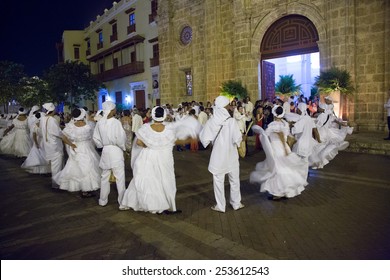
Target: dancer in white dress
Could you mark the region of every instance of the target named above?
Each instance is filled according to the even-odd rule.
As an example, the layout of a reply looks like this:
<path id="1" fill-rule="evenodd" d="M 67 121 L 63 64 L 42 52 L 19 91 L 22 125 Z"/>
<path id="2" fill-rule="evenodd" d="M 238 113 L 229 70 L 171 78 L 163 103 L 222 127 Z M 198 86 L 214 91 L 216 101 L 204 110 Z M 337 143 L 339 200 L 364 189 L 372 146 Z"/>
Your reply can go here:
<path id="1" fill-rule="evenodd" d="M 43 144 L 42 135 L 40 134 L 39 123 L 40 117 L 44 114 L 39 112 L 34 115 L 35 123 L 31 125 L 33 145 L 28 156 L 21 166 L 24 169 L 28 172 L 34 174 L 47 174 L 51 172 L 50 164 L 46 159 Z"/>
<path id="2" fill-rule="evenodd" d="M 155 123 L 141 126 L 136 133 L 135 144 L 142 147 L 135 161 L 133 158 L 133 177 L 123 197 L 121 205 L 119 209 L 124 210 L 131 208 L 137 211 L 142 211 L 154 213 L 161 213 L 165 210 L 176 211 L 176 205 L 175 201 L 176 191 L 176 182 L 174 168 L 172 149 L 176 142 L 174 130 L 167 127 L 162 123 L 166 116 L 165 110 L 161 107 L 155 107 L 152 111 L 152 117 Z"/>
<path id="3" fill-rule="evenodd" d="M 283 107 L 277 105 L 272 110 L 274 117 L 274 121 L 270 124 L 265 132 L 261 127 L 257 126 L 253 127 L 257 134 L 260 134 L 261 140 L 266 157 L 265 161 L 257 163 L 255 170 L 250 175 L 250 183 L 261 183 L 260 192 L 267 192 L 271 195 L 270 199 L 277 200 L 283 198 L 289 198 L 297 196 L 304 190 L 307 183 L 305 176 L 307 169 L 307 163 L 294 153 L 292 153 L 286 142 L 289 131 L 289 124 L 283 120 L 284 112 Z"/>
<path id="4" fill-rule="evenodd" d="M 146 124 L 140 127 L 136 133 L 136 138 L 134 142 L 132 153 L 132 159 L 133 177 L 124 195 L 121 205 L 119 209 L 124 210 L 131 208 L 136 211 L 142 211 L 154 213 L 161 213 L 166 210 L 170 213 L 177 213 L 175 200 L 176 190 L 176 183 L 174 171 L 173 146 L 175 145 L 176 139 L 175 131 L 173 126 L 167 126 L 162 123 L 166 116 L 165 110 L 161 107 L 155 107 L 152 111 L 153 125 Z M 137 152 L 137 145 L 143 147 Z"/>
<path id="5" fill-rule="evenodd" d="M 96 151 L 92 141 L 93 130 L 87 122 L 86 119 L 86 111 L 81 108 L 79 109 L 75 108 L 72 112 L 73 121 L 69 122 L 63 130 L 63 142 L 71 147 L 68 151 L 69 157 L 63 169 L 52 178 L 59 185 L 60 189 L 72 192 L 80 191 L 83 198 L 92 196 L 91 192 L 99 189 L 101 173 L 99 166 L 100 157 Z"/>
<path id="6" fill-rule="evenodd" d="M 32 144 L 29 134 L 28 124 L 26 115 L 27 113 L 24 108 L 20 108 L 17 117 L 12 120 L 12 125 L 7 128 L 4 132 L 4 136 L 0 143 L 0 153 L 5 154 L 10 154 L 19 157 L 27 157 L 30 151 Z"/>

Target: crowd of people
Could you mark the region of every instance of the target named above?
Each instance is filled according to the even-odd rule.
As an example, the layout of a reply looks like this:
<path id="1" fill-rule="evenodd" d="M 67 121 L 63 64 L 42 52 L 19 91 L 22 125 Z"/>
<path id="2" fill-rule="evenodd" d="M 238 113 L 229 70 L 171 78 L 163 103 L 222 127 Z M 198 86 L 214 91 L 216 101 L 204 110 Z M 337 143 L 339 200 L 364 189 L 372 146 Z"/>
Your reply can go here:
<path id="1" fill-rule="evenodd" d="M 187 150 L 195 152 L 212 147 L 208 169 L 213 178 L 213 187 L 216 204 L 210 208 L 221 213 L 227 211 L 224 186 L 225 176 L 228 175 L 230 186 L 229 202 L 234 211 L 246 207 L 241 201 L 239 155 L 237 148 L 247 141 L 247 135 L 256 137 L 255 149 L 264 151 L 266 158 L 255 166 L 250 178 L 251 183 L 260 184 L 260 191 L 267 193 L 270 199 L 276 200 L 294 197 L 300 194 L 306 187 L 309 168 L 324 168 L 340 151 L 348 147 L 346 136 L 354 130 L 334 114 L 332 98 L 326 96 L 322 104 L 318 99 L 307 100 L 304 96 L 270 100 L 257 100 L 254 105 L 248 96 L 242 100 L 219 96 L 212 102 L 184 102 L 175 107 L 169 104 L 143 110 L 135 108 L 118 113 L 115 104 L 110 101 L 103 102 L 101 111 L 89 112 L 87 108 L 74 108 L 70 114 L 58 114 L 53 103 L 45 103 L 41 108 L 34 106 L 28 111 L 20 107 L 18 114 L 2 115 L 0 121 L 0 153 L 25 158 L 21 168 L 33 174 L 51 174 L 53 188 L 73 192 L 80 192 L 81 197 L 90 197 L 100 189 L 98 204 L 103 207 L 107 205 L 110 191 L 110 183 L 115 182 L 118 193 L 117 201 L 120 210 L 143 211 L 158 214 L 180 213 L 176 206 L 176 189 L 173 148 L 180 152 Z M 127 189 L 125 183 L 125 160 L 130 160 L 133 176 Z"/>

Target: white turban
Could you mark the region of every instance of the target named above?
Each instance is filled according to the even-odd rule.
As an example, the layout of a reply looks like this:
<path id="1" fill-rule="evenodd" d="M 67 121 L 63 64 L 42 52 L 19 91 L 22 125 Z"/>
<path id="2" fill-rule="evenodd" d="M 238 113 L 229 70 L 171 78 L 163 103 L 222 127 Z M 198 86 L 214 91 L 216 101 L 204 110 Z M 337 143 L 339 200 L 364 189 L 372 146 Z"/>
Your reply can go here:
<path id="1" fill-rule="evenodd" d="M 44 105 L 43 103 L 43 108 L 47 110 L 47 112 L 50 112 L 55 110 L 55 107 L 53 103 L 45 103 Z"/>
<path id="2" fill-rule="evenodd" d="M 103 113 L 106 118 L 107 116 L 110 112 L 116 108 L 115 102 L 114 104 L 112 101 L 105 101 L 102 105 Z"/>
<path id="3" fill-rule="evenodd" d="M 160 106 L 157 106 L 153 108 L 151 113 L 152 117 L 153 120 L 159 122 L 161 122 L 165 120 L 167 113 L 166 115 L 166 111 L 165 109 L 162 117 L 156 117 L 156 109 L 160 107 L 161 108 Z"/>
<path id="4" fill-rule="evenodd" d="M 25 109 L 23 108 L 21 108 L 18 110 L 18 114 L 21 115 L 26 115 L 27 113 Z"/>
<path id="5" fill-rule="evenodd" d="M 79 120 L 83 120 L 86 116 L 86 111 L 82 108 L 77 108 L 80 110 L 80 114 L 78 117 L 72 118 L 76 121 Z"/>
<path id="6" fill-rule="evenodd" d="M 302 102 L 298 104 L 298 109 L 302 112 L 302 116 L 306 115 L 307 113 L 307 104 Z"/>
<path id="7" fill-rule="evenodd" d="M 228 98 L 224 96 L 218 96 L 215 101 L 215 106 L 218 108 L 223 108 L 229 104 L 230 102 Z"/>
<path id="8" fill-rule="evenodd" d="M 333 98 L 331 96 L 327 96 L 323 98 L 327 100 L 328 100 L 332 102 L 333 102 Z"/>
<path id="9" fill-rule="evenodd" d="M 102 118 L 103 114 L 102 110 L 101 110 L 97 111 L 97 112 L 94 117 L 94 120 L 97 121 L 98 121 Z"/>
<path id="10" fill-rule="evenodd" d="M 31 108 L 29 115 L 30 115 L 30 116 L 34 114 L 35 112 L 39 110 L 39 106 L 35 105 Z"/>
<path id="11" fill-rule="evenodd" d="M 282 106 L 278 105 L 277 105 L 273 107 L 272 110 L 272 114 L 277 118 L 283 118 L 285 113 L 285 112 Z M 279 115 L 276 113 L 276 109 L 280 107 L 281 109 L 282 107 L 283 112 L 280 114 Z"/>

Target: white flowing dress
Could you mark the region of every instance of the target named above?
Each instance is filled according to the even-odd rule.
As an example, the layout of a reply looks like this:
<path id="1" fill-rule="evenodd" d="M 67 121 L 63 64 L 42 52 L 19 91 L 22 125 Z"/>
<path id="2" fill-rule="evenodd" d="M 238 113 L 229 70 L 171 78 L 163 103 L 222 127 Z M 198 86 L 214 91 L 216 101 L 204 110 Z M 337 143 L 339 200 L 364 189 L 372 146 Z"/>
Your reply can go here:
<path id="1" fill-rule="evenodd" d="M 93 129 L 87 124 L 81 127 L 78 127 L 71 122 L 66 125 L 63 131 L 64 135 L 78 147 L 75 150 L 71 149 L 67 149 L 69 157 L 65 166 L 62 170 L 53 177 L 53 180 L 61 187 L 59 188 L 71 192 L 81 191 L 84 192 L 93 191 L 100 188 L 101 171 L 99 167 L 100 158 L 94 147 L 92 140 Z"/>
<path id="2" fill-rule="evenodd" d="M 287 123 L 283 121 L 274 121 L 268 125 L 266 132 L 258 126 L 253 127 L 257 134 L 260 134 L 260 139 L 267 159 L 257 164 L 255 170 L 250 175 L 250 182 L 261 184 L 260 192 L 267 192 L 274 196 L 291 198 L 300 194 L 308 184 L 305 176 L 307 173 L 307 163 L 297 155 L 291 151 L 287 144 L 281 142 L 277 133 L 282 131 L 286 142 L 289 129 L 289 127 Z M 286 155 L 286 149 L 287 149 L 288 155 Z"/>
<path id="3" fill-rule="evenodd" d="M 47 160 L 46 161 L 44 148 L 42 143 L 43 139 L 42 135 L 41 135 L 39 127 L 38 127 L 36 123 L 35 125 L 31 127 L 32 131 L 32 134 L 35 133 L 37 134 L 38 146 L 37 148 L 34 142 L 33 145 L 28 156 L 21 166 L 21 168 L 25 169 L 28 172 L 34 174 L 46 174 L 51 173 L 51 168 L 49 163 Z"/>
<path id="4" fill-rule="evenodd" d="M 174 171 L 173 146 L 175 145 L 176 138 L 174 128 L 166 125 L 162 132 L 157 132 L 153 130 L 149 124 L 144 124 L 136 133 L 137 139 L 139 139 L 148 147 L 144 148 L 137 147 L 135 138 L 132 153 L 132 158 L 133 178 L 125 192 L 121 205 L 121 209 L 126 208 L 131 208 L 136 211 L 142 211 L 154 213 L 160 213 L 165 210 L 176 211 L 175 197 L 176 195 L 176 183 Z"/>
<path id="5" fill-rule="evenodd" d="M 9 154 L 14 155 L 18 157 L 27 157 L 29 153 L 32 146 L 32 142 L 30 138 L 27 119 L 23 121 L 19 120 L 16 117 L 12 122 L 14 128 L 5 136 L 3 138 L 0 143 L 0 153 L 5 154 Z"/>

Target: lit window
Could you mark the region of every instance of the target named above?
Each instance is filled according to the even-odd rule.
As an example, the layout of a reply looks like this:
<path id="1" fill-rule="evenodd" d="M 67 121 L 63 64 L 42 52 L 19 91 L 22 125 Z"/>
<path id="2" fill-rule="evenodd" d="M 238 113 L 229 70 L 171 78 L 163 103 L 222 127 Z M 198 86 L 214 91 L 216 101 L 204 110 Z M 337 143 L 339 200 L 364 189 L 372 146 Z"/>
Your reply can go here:
<path id="1" fill-rule="evenodd" d="M 103 43 L 103 33 L 101 32 L 99 32 L 99 36 L 98 40 L 99 38 L 99 43 Z"/>
<path id="2" fill-rule="evenodd" d="M 129 14 L 129 25 L 132 26 L 130 25 L 135 25 L 135 15 L 136 14 L 133 13 Z"/>
<path id="3" fill-rule="evenodd" d="M 186 72 L 185 70 L 186 86 L 186 94 L 188 95 L 192 95 L 192 75 L 191 70 L 187 70 Z"/>

